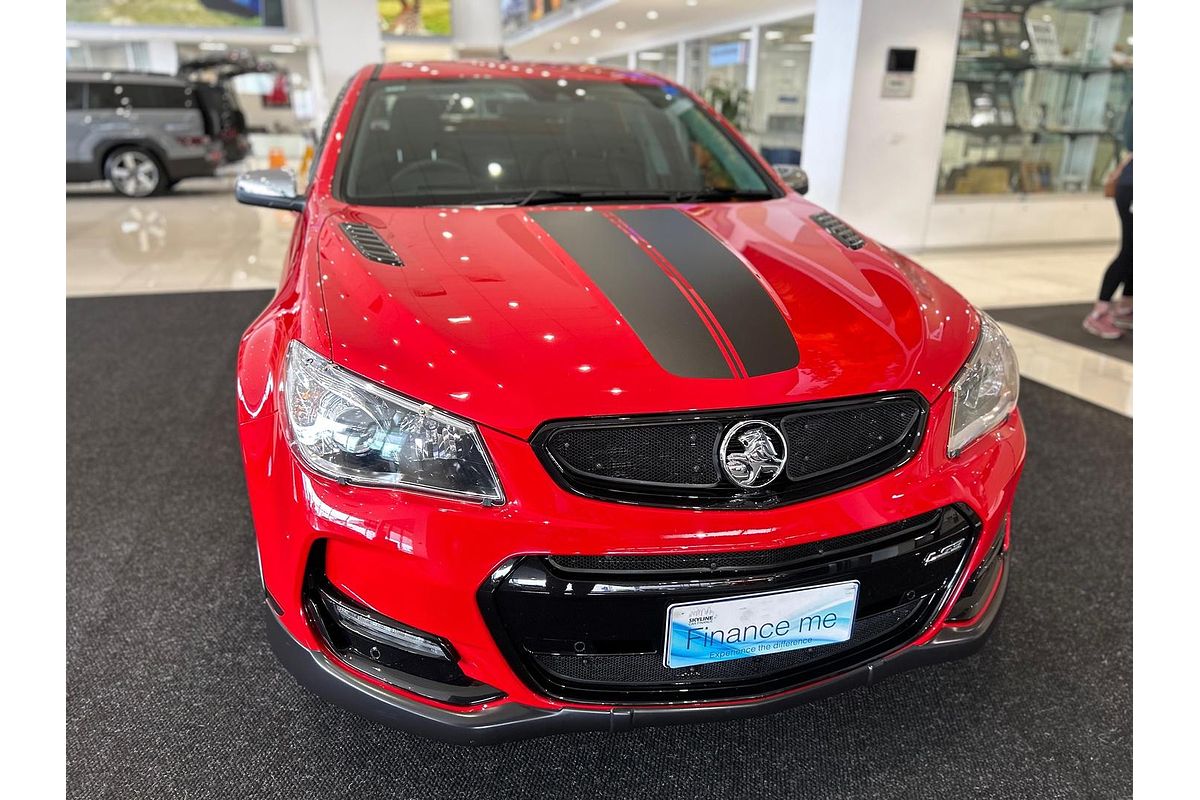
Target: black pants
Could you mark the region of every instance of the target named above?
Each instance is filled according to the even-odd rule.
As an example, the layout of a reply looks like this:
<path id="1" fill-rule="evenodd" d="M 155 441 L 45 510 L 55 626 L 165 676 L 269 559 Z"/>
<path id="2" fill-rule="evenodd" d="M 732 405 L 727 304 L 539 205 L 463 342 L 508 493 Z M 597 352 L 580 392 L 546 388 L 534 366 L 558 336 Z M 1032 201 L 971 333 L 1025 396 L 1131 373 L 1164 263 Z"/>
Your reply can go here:
<path id="1" fill-rule="evenodd" d="M 1131 182 L 1117 184 L 1115 200 L 1121 223 L 1122 235 L 1121 249 L 1106 271 L 1101 284 L 1099 299 L 1106 302 L 1111 300 L 1119 285 L 1123 287 L 1122 296 L 1132 297 L 1133 277 L 1133 220 L 1131 208 L 1133 200 L 1133 187 Z"/>

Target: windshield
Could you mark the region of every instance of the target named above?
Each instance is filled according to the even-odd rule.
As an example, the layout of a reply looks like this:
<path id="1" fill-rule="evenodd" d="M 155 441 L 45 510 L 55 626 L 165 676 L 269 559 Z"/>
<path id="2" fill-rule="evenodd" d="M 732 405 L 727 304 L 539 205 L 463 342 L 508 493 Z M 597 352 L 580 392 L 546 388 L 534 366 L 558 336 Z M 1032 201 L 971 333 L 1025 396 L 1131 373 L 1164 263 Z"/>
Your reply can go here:
<path id="1" fill-rule="evenodd" d="M 706 114 L 674 87 L 631 83 L 543 79 L 479 80 L 378 81 L 368 86 L 355 116 L 348 155 L 339 169 L 341 193 L 347 202 L 374 205 L 424 205 L 615 201 L 625 199 L 665 202 L 771 198 L 778 193 L 753 160 Z"/>

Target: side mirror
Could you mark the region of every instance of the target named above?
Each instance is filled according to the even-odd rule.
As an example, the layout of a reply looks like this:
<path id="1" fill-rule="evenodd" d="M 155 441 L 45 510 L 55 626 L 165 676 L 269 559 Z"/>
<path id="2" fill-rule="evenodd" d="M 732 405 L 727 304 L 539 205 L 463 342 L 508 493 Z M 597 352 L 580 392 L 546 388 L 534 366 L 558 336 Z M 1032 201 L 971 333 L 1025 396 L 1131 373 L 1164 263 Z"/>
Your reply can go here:
<path id="1" fill-rule="evenodd" d="M 809 181 L 806 173 L 800 166 L 792 164 L 774 164 L 773 167 L 778 175 L 787 185 L 798 193 L 802 195 L 806 194 L 809 188 Z"/>
<path id="2" fill-rule="evenodd" d="M 251 170 L 239 176 L 236 182 L 235 195 L 237 201 L 245 204 L 277 209 L 301 211 L 305 204 L 305 198 L 297 193 L 295 173 L 287 169 Z"/>

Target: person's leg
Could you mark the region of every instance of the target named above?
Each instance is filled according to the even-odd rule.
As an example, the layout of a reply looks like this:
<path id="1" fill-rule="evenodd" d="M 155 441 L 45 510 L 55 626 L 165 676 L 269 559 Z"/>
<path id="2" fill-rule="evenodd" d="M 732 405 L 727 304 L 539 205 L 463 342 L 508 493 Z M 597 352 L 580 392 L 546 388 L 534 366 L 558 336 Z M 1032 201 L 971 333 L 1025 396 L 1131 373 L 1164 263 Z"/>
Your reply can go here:
<path id="1" fill-rule="evenodd" d="M 1133 224 L 1131 208 L 1132 204 L 1132 184 L 1118 184 L 1116 198 L 1122 226 L 1122 245 L 1119 257 L 1123 260 L 1124 270 L 1121 280 L 1122 289 L 1121 296 L 1114 301 L 1111 308 L 1113 322 L 1119 328 L 1132 329 L 1133 306 Z"/>
<path id="2" fill-rule="evenodd" d="M 1127 281 L 1130 288 L 1132 281 L 1132 215 L 1130 208 L 1132 201 L 1132 185 L 1118 185 L 1115 200 L 1122 227 L 1122 242 L 1120 251 L 1108 267 L 1102 280 L 1099 297 L 1091 312 L 1083 321 L 1083 326 L 1088 332 L 1105 339 L 1114 339 L 1121 336 L 1121 331 L 1113 322 L 1113 308 L 1109 302 L 1120 286 Z"/>

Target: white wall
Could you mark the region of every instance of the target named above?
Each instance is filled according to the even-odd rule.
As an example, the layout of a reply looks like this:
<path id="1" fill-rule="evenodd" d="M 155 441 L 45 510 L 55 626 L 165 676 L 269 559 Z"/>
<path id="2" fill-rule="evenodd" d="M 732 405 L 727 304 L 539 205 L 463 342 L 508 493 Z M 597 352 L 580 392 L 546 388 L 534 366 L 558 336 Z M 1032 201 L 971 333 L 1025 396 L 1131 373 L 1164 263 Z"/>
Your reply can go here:
<path id="1" fill-rule="evenodd" d="M 934 194 L 953 69 L 962 0 L 818 0 L 803 146 L 803 164 L 811 179 L 810 197 L 870 235 L 897 247 L 922 247 Z M 881 97 L 888 47 L 910 47 L 918 49 L 913 97 L 905 99 Z"/>

